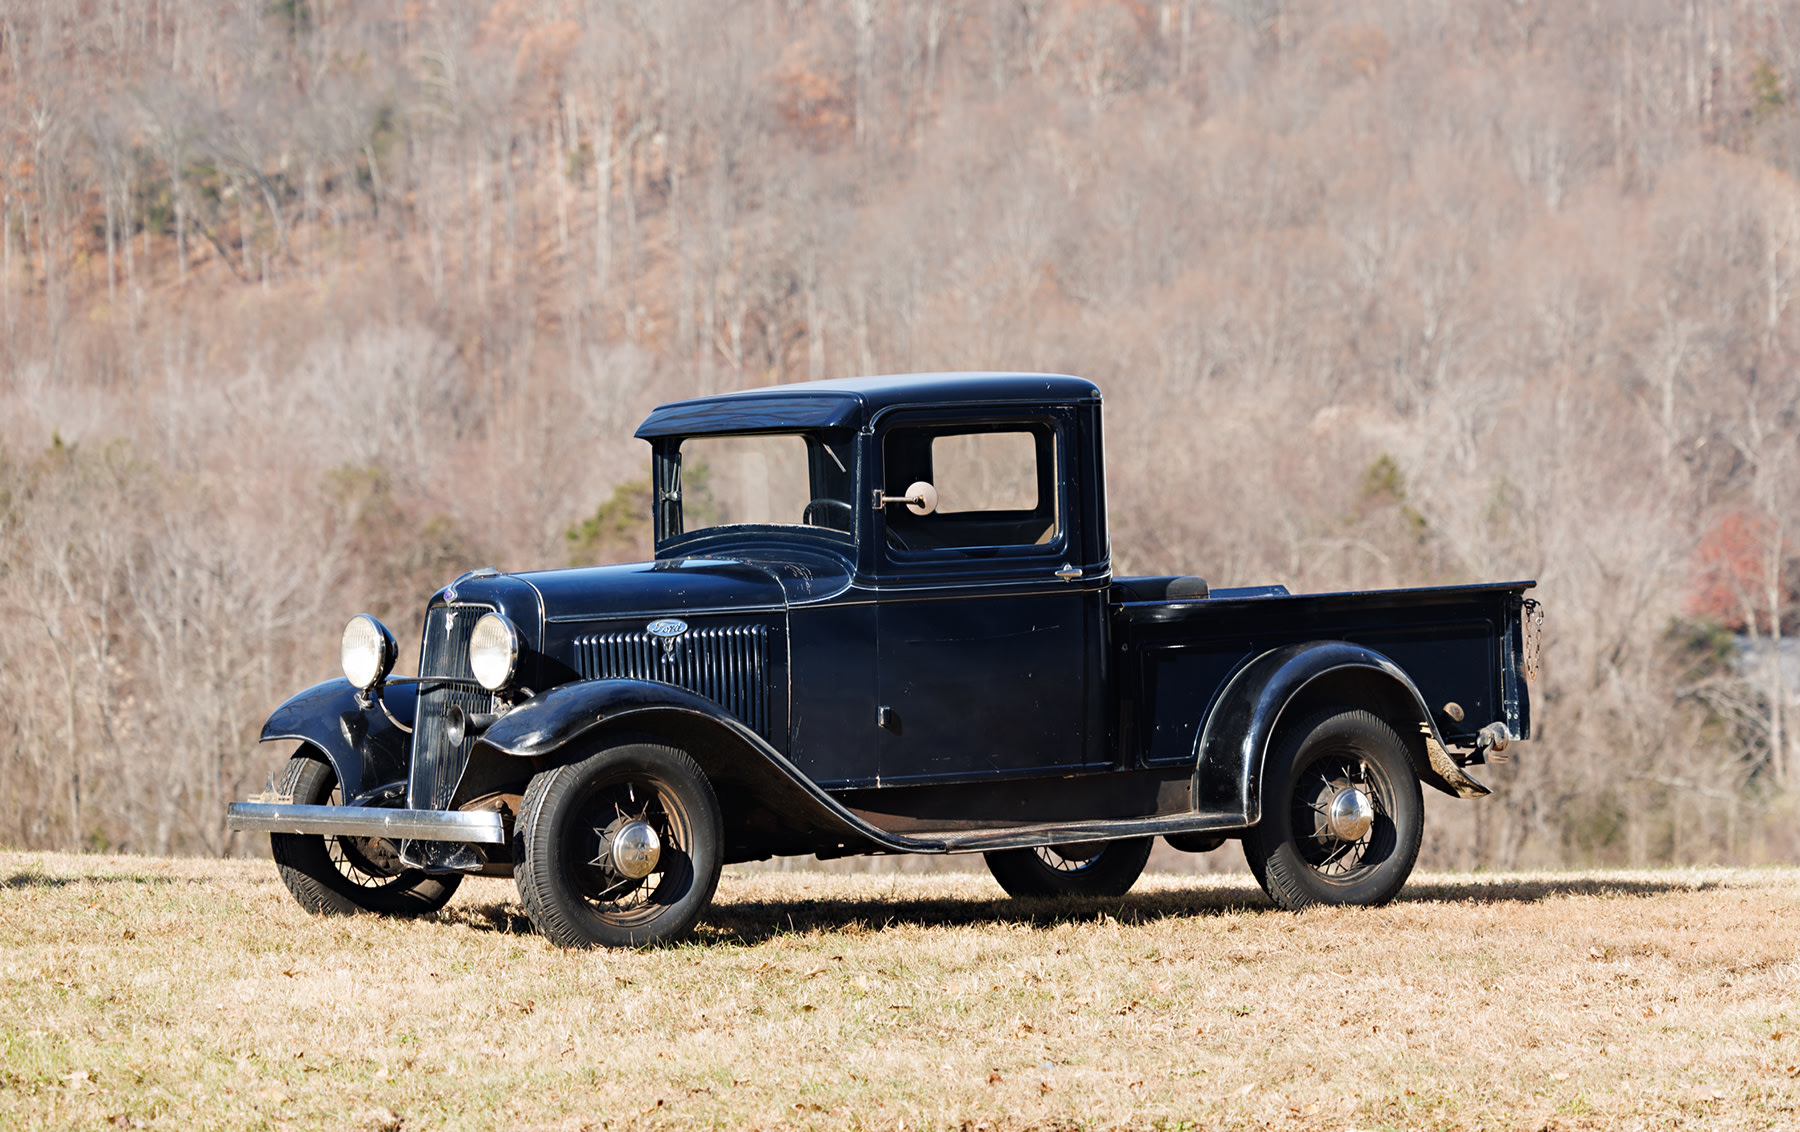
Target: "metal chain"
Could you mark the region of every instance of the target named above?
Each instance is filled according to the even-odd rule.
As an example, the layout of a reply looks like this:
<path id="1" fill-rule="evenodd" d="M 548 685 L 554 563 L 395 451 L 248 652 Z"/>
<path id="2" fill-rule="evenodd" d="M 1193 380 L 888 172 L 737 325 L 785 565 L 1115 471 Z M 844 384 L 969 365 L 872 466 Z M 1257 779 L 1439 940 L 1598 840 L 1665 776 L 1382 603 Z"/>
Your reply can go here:
<path id="1" fill-rule="evenodd" d="M 1539 673 L 1542 630 L 1545 615 L 1542 603 L 1534 599 L 1526 598 L 1523 603 L 1524 645 L 1524 670 L 1527 681 L 1535 681 Z"/>

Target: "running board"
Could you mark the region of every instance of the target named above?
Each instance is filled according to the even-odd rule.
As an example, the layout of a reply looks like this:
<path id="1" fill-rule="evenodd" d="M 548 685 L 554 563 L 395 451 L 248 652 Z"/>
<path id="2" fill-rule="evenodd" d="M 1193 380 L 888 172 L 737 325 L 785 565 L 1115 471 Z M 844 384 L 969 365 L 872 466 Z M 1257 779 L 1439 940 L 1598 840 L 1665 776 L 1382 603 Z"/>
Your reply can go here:
<path id="1" fill-rule="evenodd" d="M 911 834 L 900 839 L 888 834 L 883 840 L 904 842 L 906 851 L 934 853 L 988 852 L 1012 849 L 1189 833 L 1237 833 L 1247 828 L 1241 818 L 1234 815 L 1207 815 L 1188 813 L 1131 819 L 1034 825 L 1008 828 L 935 833 L 922 836 Z"/>

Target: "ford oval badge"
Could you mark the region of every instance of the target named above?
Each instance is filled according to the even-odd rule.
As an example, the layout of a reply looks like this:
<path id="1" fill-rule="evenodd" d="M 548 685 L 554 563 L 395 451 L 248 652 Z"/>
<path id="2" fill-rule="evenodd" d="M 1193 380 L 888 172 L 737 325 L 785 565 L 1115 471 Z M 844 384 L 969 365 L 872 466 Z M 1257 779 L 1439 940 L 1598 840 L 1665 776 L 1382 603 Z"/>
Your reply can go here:
<path id="1" fill-rule="evenodd" d="M 685 633 L 688 629 L 688 625 L 682 620 L 670 618 L 657 620 L 647 625 L 647 631 L 650 635 L 667 640 L 671 639 Z"/>

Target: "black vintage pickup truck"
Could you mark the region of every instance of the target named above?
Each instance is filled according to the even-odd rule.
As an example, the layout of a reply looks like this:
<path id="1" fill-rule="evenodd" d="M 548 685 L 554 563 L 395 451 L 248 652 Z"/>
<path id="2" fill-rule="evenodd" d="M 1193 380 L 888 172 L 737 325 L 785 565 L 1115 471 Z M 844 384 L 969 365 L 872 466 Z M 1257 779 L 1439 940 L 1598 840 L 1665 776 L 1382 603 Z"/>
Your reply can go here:
<path id="1" fill-rule="evenodd" d="M 1211 590 L 1199 576 L 1114 578 L 1110 561 L 1099 389 L 1078 377 L 1029 374 L 938 374 L 789 385 L 662 405 L 636 431 L 652 452 L 655 561 L 528 573 L 472 570 L 428 601 L 417 678 L 392 677 L 396 638 L 369 615 L 352 618 L 341 641 L 344 676 L 301 692 L 272 714 L 261 739 L 300 741 L 271 793 L 229 807 L 230 829 L 268 831 L 281 875 L 303 905 L 322 912 L 424 913 L 444 905 L 465 873 L 513 875 L 537 929 L 562 946 L 643 945 L 681 936 L 706 910 L 723 864 L 779 855 L 978 852 L 1013 896 L 1121 895 L 1136 881 L 1155 837 L 1197 853 L 1237 838 L 1267 894 L 1281 907 L 1387 902 L 1407 879 L 1421 844 L 1422 783 L 1465 799 L 1489 792 L 1465 770 L 1531 733 L 1525 669 L 1532 640 L 1530 582 L 1296 596 L 1277 586 Z"/>

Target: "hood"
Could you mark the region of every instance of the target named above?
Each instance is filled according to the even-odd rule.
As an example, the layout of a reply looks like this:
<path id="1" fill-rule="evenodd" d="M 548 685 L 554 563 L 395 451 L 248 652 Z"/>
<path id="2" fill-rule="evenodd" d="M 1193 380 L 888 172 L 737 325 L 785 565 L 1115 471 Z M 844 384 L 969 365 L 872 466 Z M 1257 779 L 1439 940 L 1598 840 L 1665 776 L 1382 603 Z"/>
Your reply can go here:
<path id="1" fill-rule="evenodd" d="M 783 585 L 767 567 L 736 561 L 713 559 L 683 559 L 524 573 L 510 576 L 533 587 L 541 597 L 543 616 L 548 620 L 599 620 L 626 617 L 693 614 L 708 611 L 735 612 L 761 608 L 786 609 Z"/>

